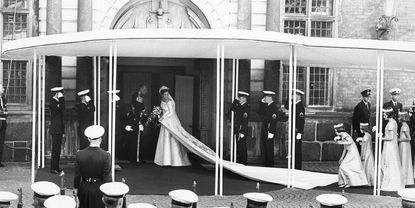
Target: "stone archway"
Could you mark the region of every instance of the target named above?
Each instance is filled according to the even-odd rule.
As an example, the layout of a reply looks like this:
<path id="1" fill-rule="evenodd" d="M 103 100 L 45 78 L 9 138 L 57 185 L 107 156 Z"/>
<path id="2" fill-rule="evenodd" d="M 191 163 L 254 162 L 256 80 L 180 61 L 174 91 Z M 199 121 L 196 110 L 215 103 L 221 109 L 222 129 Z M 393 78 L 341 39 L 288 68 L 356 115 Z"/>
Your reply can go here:
<path id="1" fill-rule="evenodd" d="M 177 1 L 185 5 L 189 5 L 190 11 L 194 13 L 194 15 L 199 16 L 199 17 L 203 16 L 206 20 L 208 27 L 206 28 L 217 29 L 225 28 L 225 22 L 224 24 L 225 15 L 229 14 L 223 14 L 215 8 L 221 5 L 216 4 L 210 0 L 179 0 Z M 102 30 L 109 29 L 113 28 L 115 22 L 122 13 L 119 13 L 125 8 L 132 4 L 136 3 L 138 1 L 130 0 L 115 0 L 110 3 L 106 8 L 107 8 L 99 25 L 98 28 Z"/>

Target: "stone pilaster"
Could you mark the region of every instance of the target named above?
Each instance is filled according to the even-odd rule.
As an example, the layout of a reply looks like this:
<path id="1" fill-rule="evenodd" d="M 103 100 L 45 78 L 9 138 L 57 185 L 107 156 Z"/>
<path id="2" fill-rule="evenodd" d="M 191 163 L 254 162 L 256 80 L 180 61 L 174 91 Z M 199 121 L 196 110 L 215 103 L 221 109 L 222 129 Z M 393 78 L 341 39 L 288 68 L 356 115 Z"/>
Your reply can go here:
<path id="1" fill-rule="evenodd" d="M 238 0 L 237 27 L 237 29 L 240 29 L 251 30 L 251 25 L 252 25 L 251 21 L 252 17 L 252 0 Z M 239 76 L 238 80 L 239 86 L 239 90 L 243 91 L 250 92 L 250 88 L 251 74 L 250 76 L 251 68 L 251 64 L 250 60 L 239 60 Z"/>
<path id="2" fill-rule="evenodd" d="M 46 35 L 59 34 L 62 32 L 62 9 L 61 0 L 47 0 L 47 6 L 46 17 L 47 15 L 46 24 Z M 62 64 L 61 57 L 52 56 L 48 56 L 46 59 L 46 91 L 49 92 L 52 87 L 58 86 L 62 86 Z"/>
<path id="3" fill-rule="evenodd" d="M 280 74 L 280 60 L 266 60 L 264 67 L 264 90 L 270 90 L 274 91 L 278 94 L 274 97 L 279 104 L 280 101 L 276 98 L 279 98 L 280 90 L 280 84 L 279 80 Z M 280 0 L 267 0 L 266 19 L 266 31 L 273 31 L 280 32 L 280 20 L 281 16 L 280 11 Z"/>
<path id="4" fill-rule="evenodd" d="M 76 88 L 77 92 L 82 91 L 80 90 L 88 89 L 92 90 L 93 68 L 92 57 L 77 57 L 76 78 Z M 92 29 L 93 18 L 92 17 L 92 0 L 78 0 L 78 15 L 77 24 L 78 32 L 87 31 L 91 31 Z"/>

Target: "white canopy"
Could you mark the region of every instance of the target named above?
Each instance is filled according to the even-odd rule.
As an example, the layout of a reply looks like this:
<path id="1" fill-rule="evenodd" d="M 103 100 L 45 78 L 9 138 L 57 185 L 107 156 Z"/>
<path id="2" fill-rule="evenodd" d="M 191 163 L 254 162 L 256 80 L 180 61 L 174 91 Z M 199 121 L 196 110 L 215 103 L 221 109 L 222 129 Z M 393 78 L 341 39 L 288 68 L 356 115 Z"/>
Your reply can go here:
<path id="1" fill-rule="evenodd" d="M 291 46 L 295 46 L 299 65 L 308 65 L 340 67 L 351 67 L 355 68 L 364 67 L 375 68 L 378 54 L 383 54 L 385 58 L 385 67 L 392 68 L 406 68 L 415 69 L 415 42 L 367 40 L 360 39 L 316 38 L 293 35 L 276 32 L 244 30 L 214 30 L 208 29 L 204 30 L 194 29 L 124 29 L 120 30 L 92 31 L 42 36 L 11 41 L 4 44 L 2 53 L 4 57 L 29 59 L 33 57 L 34 50 L 40 55 L 69 56 L 109 56 L 109 45 L 116 42 L 118 50 L 118 56 L 129 57 L 157 57 L 190 58 L 217 58 L 216 45 L 223 41 L 225 48 L 225 58 L 279 60 L 288 60 Z"/>

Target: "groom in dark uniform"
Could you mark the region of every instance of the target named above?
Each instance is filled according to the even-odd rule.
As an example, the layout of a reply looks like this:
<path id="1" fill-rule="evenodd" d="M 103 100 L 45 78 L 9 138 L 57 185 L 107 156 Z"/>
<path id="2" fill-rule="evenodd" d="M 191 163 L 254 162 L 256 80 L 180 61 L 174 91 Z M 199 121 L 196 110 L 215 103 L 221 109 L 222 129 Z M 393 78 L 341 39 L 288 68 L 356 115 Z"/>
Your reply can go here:
<path id="1" fill-rule="evenodd" d="M 241 91 L 239 91 L 238 94 L 238 98 L 234 100 L 231 106 L 231 111 L 235 112 L 234 133 L 237 139 L 237 147 L 236 145 L 237 153 L 237 162 L 243 164 L 247 165 L 247 153 L 246 138 L 248 134 L 248 124 L 249 120 L 250 108 L 247 102 L 247 98 L 249 97 L 249 93 Z"/>
<path id="2" fill-rule="evenodd" d="M 59 168 L 59 163 L 61 148 L 62 141 L 64 132 L 63 113 L 65 109 L 65 100 L 63 94 L 63 87 L 55 87 L 51 89 L 54 94 L 50 101 L 50 106 L 51 116 L 50 127 L 49 131 L 52 136 L 52 148 L 51 163 L 51 167 L 50 172 L 54 174 L 58 174 L 62 171 Z"/>
<path id="3" fill-rule="evenodd" d="M 364 133 L 360 131 L 360 123 L 369 123 L 370 125 L 370 112 L 371 106 L 370 102 L 371 96 L 371 90 L 367 89 L 361 92 L 362 98 L 361 102 L 358 103 L 355 107 L 353 112 L 352 123 L 353 128 L 357 135 L 357 139 L 359 137 L 363 137 Z M 360 153 L 361 145 L 357 145 L 357 147 Z M 358 142 L 355 141 L 356 145 Z"/>
<path id="4" fill-rule="evenodd" d="M 297 89 L 295 92 L 296 100 L 295 107 L 296 105 L 295 132 L 295 169 L 301 170 L 302 168 L 302 138 L 304 130 L 305 120 L 305 110 L 304 105 L 301 98 L 304 94 L 304 92 L 300 90 Z M 289 109 L 289 104 L 288 99 L 285 105 L 284 105 L 287 110 Z"/>
<path id="5" fill-rule="evenodd" d="M 144 161 L 142 156 L 143 154 L 143 145 L 142 132 L 144 131 L 145 115 L 144 117 L 145 108 L 144 101 L 144 97 L 147 92 L 147 85 L 139 85 L 139 91 L 134 93 L 132 96 L 130 109 L 126 117 L 126 124 L 124 128 L 127 141 L 126 142 L 127 146 L 128 158 L 131 163 L 141 162 L 142 164 Z"/>
<path id="6" fill-rule="evenodd" d="M 288 117 L 276 106 L 273 100 L 273 97 L 276 93 L 272 91 L 263 91 L 264 95 L 261 101 L 258 113 L 262 116 L 262 123 L 261 136 L 262 146 L 264 151 L 265 161 L 265 167 L 274 167 L 274 139 L 276 135 L 276 127 L 277 121 L 287 121 Z"/>
<path id="7" fill-rule="evenodd" d="M 392 117 L 398 124 L 398 129 L 397 127 L 398 134 L 400 131 L 401 124 L 398 122 L 398 113 L 403 111 L 403 107 L 402 103 L 399 103 L 398 100 L 400 96 L 401 91 L 402 90 L 398 88 L 394 88 L 389 91 L 389 92 L 391 95 L 391 100 L 388 102 L 384 103 L 383 108 L 384 109 L 389 108 L 393 108 Z M 384 119 L 383 121 L 383 132 L 385 132 L 385 128 L 387 123 Z"/>
<path id="8" fill-rule="evenodd" d="M 109 153 L 101 149 L 100 146 L 102 140 L 101 138 L 105 131 L 103 127 L 98 125 L 89 126 L 85 131 L 85 135 L 88 139 L 90 143 L 88 147 L 76 153 L 75 173 L 74 180 L 74 195 L 77 195 L 79 200 L 79 207 L 84 207 L 105 208 L 102 199 L 103 195 L 99 188 L 102 184 L 112 180 L 111 169 L 111 158 Z"/>
<path id="9" fill-rule="evenodd" d="M 78 122 L 78 135 L 80 148 L 78 149 L 83 149 L 87 147 L 89 144 L 88 138 L 84 135 L 84 132 L 86 128 L 92 125 L 94 121 L 94 117 L 95 107 L 89 95 L 90 90 L 86 89 L 77 93 L 77 94 L 80 98 L 80 103 L 79 103 L 74 107 L 76 107 Z"/>

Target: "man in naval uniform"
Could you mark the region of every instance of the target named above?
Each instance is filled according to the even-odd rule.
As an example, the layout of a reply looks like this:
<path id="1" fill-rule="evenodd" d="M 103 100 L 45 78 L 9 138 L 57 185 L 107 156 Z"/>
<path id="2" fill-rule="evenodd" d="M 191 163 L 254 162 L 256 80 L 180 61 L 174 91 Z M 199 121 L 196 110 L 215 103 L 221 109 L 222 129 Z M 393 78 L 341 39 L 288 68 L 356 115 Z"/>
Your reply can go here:
<path id="1" fill-rule="evenodd" d="M 7 120 L 7 101 L 5 97 L 4 96 L 4 88 L 2 84 L 0 84 L 0 167 L 4 167 L 4 164 L 2 164 L 2 156 L 4 147 L 5 137 L 7 125 L 6 118 Z"/>
<path id="2" fill-rule="evenodd" d="M 273 199 L 270 195 L 264 193 L 252 192 L 250 193 L 246 193 L 242 195 L 247 199 L 247 208 L 266 208 L 268 203 L 274 200 Z"/>
<path id="3" fill-rule="evenodd" d="M 126 142 L 128 150 L 127 149 L 128 154 L 128 158 L 131 163 L 141 162 L 142 164 L 144 161 L 142 156 L 143 150 L 143 145 L 142 132 L 144 131 L 145 115 L 145 110 L 144 97 L 148 91 L 146 85 L 139 85 L 139 91 L 134 93 L 131 98 L 131 103 L 130 110 L 127 114 L 126 119 L 126 124 L 125 129 L 127 141 Z"/>
<path id="4" fill-rule="evenodd" d="M 124 203 L 125 197 L 129 190 L 129 188 L 126 184 L 119 182 L 110 182 L 100 185 L 100 189 L 103 194 L 102 200 L 105 206 L 105 208 L 122 208 Z"/>
<path id="5" fill-rule="evenodd" d="M 94 104 L 89 95 L 90 90 L 86 89 L 77 93 L 77 94 L 80 98 L 80 103 L 76 104 L 75 109 L 76 107 L 78 122 L 78 131 L 79 145 L 80 145 L 79 149 L 83 149 L 89 146 L 89 142 L 87 137 L 84 134 L 85 129 L 90 126 L 93 125 L 95 108 Z"/>
<path id="6" fill-rule="evenodd" d="M 11 203 L 11 201 L 17 200 L 18 198 L 19 197 L 15 194 L 10 192 L 1 191 L 3 192 L 0 192 L 0 208 L 9 208 Z"/>
<path id="7" fill-rule="evenodd" d="M 231 106 L 231 111 L 235 112 L 234 129 L 234 134 L 237 139 L 237 147 L 236 145 L 237 153 L 237 162 L 243 164 L 247 165 L 247 153 L 246 140 L 248 133 L 248 124 L 249 120 L 250 108 L 247 102 L 248 96 L 249 98 L 249 93 L 241 91 L 239 91 L 238 94 L 238 98 L 234 100 Z"/>
<path id="8" fill-rule="evenodd" d="M 111 173 L 111 158 L 109 153 L 100 148 L 102 137 L 105 131 L 103 127 L 98 125 L 89 126 L 85 131 L 85 136 L 89 138 L 90 146 L 77 152 L 76 157 L 74 184 L 75 194 L 78 196 L 80 208 L 92 207 L 97 208 L 103 208 L 104 206 L 102 199 L 102 193 L 100 190 L 100 186 L 104 183 L 111 181 L 112 178 Z"/>
<path id="9" fill-rule="evenodd" d="M 272 91 L 263 91 L 264 95 L 261 101 L 258 113 L 262 116 L 262 120 L 261 139 L 264 152 L 265 160 L 265 167 L 274 167 L 274 139 L 276 135 L 276 127 L 277 121 L 287 121 L 288 118 L 275 104 L 272 97 L 276 93 Z"/>
<path id="10" fill-rule="evenodd" d="M 194 192 L 187 190 L 183 189 L 179 189 L 177 190 L 171 191 L 170 190 L 169 195 L 171 198 L 171 208 L 189 208 L 193 206 L 193 204 L 197 203 L 198 201 L 198 197 Z"/>
<path id="11" fill-rule="evenodd" d="M 400 124 L 398 121 L 398 113 L 403 111 L 403 107 L 402 103 L 399 103 L 398 100 L 400 96 L 401 91 L 402 90 L 398 88 L 394 88 L 389 91 L 389 92 L 391 95 L 391 100 L 388 102 L 384 103 L 383 108 L 383 109 L 392 108 L 393 111 L 392 116 L 398 124 L 397 132 L 398 132 L 399 134 L 401 125 Z M 383 133 L 385 132 L 384 130 L 386 126 L 387 123 L 386 120 L 383 120 Z"/>
<path id="12" fill-rule="evenodd" d="M 295 102 L 296 109 L 295 122 L 296 120 L 295 127 L 295 169 L 301 170 L 302 168 L 302 141 L 304 129 L 305 121 L 305 110 L 304 105 L 301 98 L 304 94 L 304 92 L 300 90 L 297 89 L 295 94 L 296 98 L 296 104 Z M 288 99 L 285 105 L 284 106 L 288 111 L 289 107 Z"/>
<path id="13" fill-rule="evenodd" d="M 371 96 L 371 89 L 367 89 L 361 92 L 362 98 L 362 99 L 355 107 L 353 112 L 352 123 L 353 128 L 357 135 L 357 137 L 355 138 L 363 137 L 364 133 L 360 131 L 360 123 L 366 123 L 370 124 L 370 112 L 371 106 L 370 102 Z M 358 149 L 360 153 L 361 145 L 356 145 L 358 148 Z M 356 144 L 359 143 L 355 141 Z"/>
<path id="14" fill-rule="evenodd" d="M 50 127 L 49 131 L 52 136 L 52 146 L 51 161 L 51 165 L 50 172 L 54 174 L 58 174 L 62 171 L 59 168 L 59 162 L 61 150 L 62 141 L 64 133 L 63 113 L 65 109 L 65 101 L 63 93 L 63 87 L 55 87 L 50 90 L 54 94 L 50 101 L 50 108 L 51 114 Z"/>

